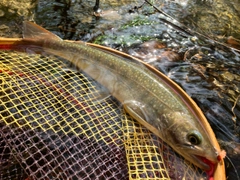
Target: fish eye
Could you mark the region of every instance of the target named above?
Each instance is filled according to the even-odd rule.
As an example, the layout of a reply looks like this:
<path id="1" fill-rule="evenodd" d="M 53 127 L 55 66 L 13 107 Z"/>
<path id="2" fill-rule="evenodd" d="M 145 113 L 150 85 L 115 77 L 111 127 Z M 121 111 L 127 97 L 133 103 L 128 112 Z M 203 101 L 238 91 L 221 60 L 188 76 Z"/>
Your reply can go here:
<path id="1" fill-rule="evenodd" d="M 197 131 L 193 130 L 195 131 L 190 132 L 187 136 L 188 141 L 193 145 L 198 145 L 202 142 L 202 138 L 201 134 Z"/>

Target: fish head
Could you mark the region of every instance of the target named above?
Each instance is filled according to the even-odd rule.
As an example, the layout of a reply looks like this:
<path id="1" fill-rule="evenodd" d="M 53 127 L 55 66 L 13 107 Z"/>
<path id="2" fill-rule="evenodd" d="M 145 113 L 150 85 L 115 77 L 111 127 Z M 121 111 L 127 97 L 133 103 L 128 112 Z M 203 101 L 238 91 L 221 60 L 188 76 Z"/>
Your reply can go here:
<path id="1" fill-rule="evenodd" d="M 195 165 L 203 170 L 208 171 L 213 171 L 214 167 L 219 161 L 219 151 L 214 147 L 208 134 L 205 130 L 200 123 L 198 123 L 191 115 L 184 113 L 178 112 L 174 112 L 167 115 L 169 120 L 172 121 L 172 126 L 168 127 L 165 136 L 167 136 L 167 141 L 173 148 L 177 152 L 181 155 L 186 159 Z"/>

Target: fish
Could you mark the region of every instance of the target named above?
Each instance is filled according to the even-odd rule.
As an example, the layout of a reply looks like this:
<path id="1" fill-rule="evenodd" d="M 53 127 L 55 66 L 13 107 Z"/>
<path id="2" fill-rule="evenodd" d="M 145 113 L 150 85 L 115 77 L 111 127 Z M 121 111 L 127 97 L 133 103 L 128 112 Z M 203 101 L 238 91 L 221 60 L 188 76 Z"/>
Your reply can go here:
<path id="1" fill-rule="evenodd" d="M 223 159 L 225 156 L 225 151 L 221 149 L 210 126 L 202 112 L 193 100 L 174 82 L 166 76 L 147 64 L 140 62 L 133 57 L 125 58 L 109 53 L 108 49 L 100 48 L 96 45 L 91 46 L 86 43 L 76 43 L 65 41 L 56 35 L 36 24 L 28 21 L 23 21 L 23 39 L 14 46 L 15 49 L 27 51 L 27 52 L 42 51 L 45 53 L 58 56 L 68 61 L 76 67 L 87 74 L 98 82 L 103 86 L 108 89 L 109 93 L 121 102 L 126 112 L 141 124 L 168 144 L 178 153 L 186 159 L 209 174 L 209 179 L 213 178 L 213 174 L 216 170 L 219 164 L 224 165 Z"/>

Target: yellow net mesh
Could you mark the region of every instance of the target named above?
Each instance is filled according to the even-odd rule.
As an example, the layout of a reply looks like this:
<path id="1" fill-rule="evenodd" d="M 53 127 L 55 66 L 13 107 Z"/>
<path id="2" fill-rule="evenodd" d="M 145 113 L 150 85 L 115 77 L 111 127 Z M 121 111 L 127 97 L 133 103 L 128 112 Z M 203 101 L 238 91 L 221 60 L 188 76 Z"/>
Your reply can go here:
<path id="1" fill-rule="evenodd" d="M 121 106 L 112 96 L 102 97 L 103 87 L 82 72 L 72 69 L 70 64 L 59 57 L 23 53 L 11 51 L 0 51 L 0 174 L 0 179 L 6 180 L 11 179 L 113 179 L 206 179 L 206 175 L 197 168 L 186 162 L 169 147 L 158 138 L 126 114 Z"/>

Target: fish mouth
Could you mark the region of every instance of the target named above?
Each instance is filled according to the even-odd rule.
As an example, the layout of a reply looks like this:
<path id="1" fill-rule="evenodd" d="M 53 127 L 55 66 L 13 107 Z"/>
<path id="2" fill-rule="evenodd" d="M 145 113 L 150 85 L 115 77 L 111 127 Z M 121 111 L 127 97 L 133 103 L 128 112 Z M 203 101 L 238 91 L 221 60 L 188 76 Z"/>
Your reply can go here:
<path id="1" fill-rule="evenodd" d="M 199 161 L 199 165 L 203 166 L 201 167 L 204 171 L 205 170 L 206 173 L 209 179 L 213 179 L 214 175 L 215 167 L 216 164 L 208 159 L 204 157 L 196 155 L 192 155 L 192 157 L 198 159 Z"/>
<path id="2" fill-rule="evenodd" d="M 198 163 L 198 167 L 207 172 L 211 172 L 213 173 L 215 167 L 215 163 L 205 157 L 197 155 L 191 155 L 191 156 L 196 162 L 197 165 Z"/>
<path id="3" fill-rule="evenodd" d="M 181 148 L 181 151 L 176 151 L 196 166 L 203 170 L 204 171 L 208 172 L 209 171 L 214 170 L 216 165 L 219 161 L 217 159 L 217 155 L 216 155 L 212 153 L 206 153 L 203 149 L 196 147 L 193 148 L 193 147 L 186 146 L 185 148 Z"/>
<path id="4" fill-rule="evenodd" d="M 188 151 L 188 154 L 187 151 L 182 154 L 184 157 L 196 166 L 201 169 L 206 173 L 210 180 L 214 175 L 216 165 L 218 161 L 216 156 L 216 160 L 210 156 L 206 156 L 206 153 L 203 153 L 202 149 L 201 151 L 199 150 L 196 154 L 195 150 L 193 154 L 193 151 Z"/>

